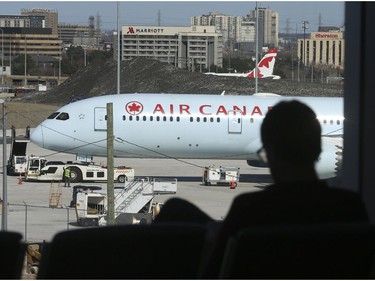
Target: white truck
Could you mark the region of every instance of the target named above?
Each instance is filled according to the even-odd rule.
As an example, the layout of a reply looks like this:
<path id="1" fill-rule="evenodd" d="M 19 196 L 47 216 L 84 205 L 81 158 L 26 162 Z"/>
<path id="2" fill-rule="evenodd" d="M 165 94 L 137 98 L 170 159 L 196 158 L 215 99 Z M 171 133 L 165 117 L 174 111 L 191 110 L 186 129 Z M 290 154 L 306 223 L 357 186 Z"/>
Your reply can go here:
<path id="1" fill-rule="evenodd" d="M 26 177 L 30 177 L 35 176 L 40 174 L 41 168 L 42 170 L 45 166 L 47 162 L 46 158 L 33 155 L 27 157 L 27 166 L 25 174 Z"/>
<path id="2" fill-rule="evenodd" d="M 216 184 L 224 184 L 235 185 L 232 187 L 236 187 L 238 182 L 239 182 L 240 172 L 240 168 L 234 167 L 222 167 L 208 166 L 210 167 L 205 167 L 203 175 L 203 182 L 207 187 L 207 185 Z"/>
<path id="3" fill-rule="evenodd" d="M 87 181 L 107 181 L 107 168 L 102 166 L 93 164 L 77 163 L 73 163 L 69 162 L 65 163 L 61 162 L 47 162 L 45 166 L 40 169 L 39 173 L 28 172 L 26 176 L 26 181 L 62 181 L 63 179 L 64 171 L 66 167 L 69 167 L 71 171 L 71 177 L 70 182 L 75 183 Z M 123 183 L 126 179 L 131 180 L 134 178 L 134 169 L 130 167 L 121 166 L 114 169 L 114 180 Z"/>
<path id="4" fill-rule="evenodd" d="M 30 128 L 27 126 L 25 135 L 16 136 L 16 130 L 14 126 L 12 126 L 11 131 L 11 145 L 9 159 L 7 165 L 7 175 L 23 175 L 26 173 L 27 169 L 28 156 L 26 155 L 26 151 L 27 145 L 30 141 Z"/>

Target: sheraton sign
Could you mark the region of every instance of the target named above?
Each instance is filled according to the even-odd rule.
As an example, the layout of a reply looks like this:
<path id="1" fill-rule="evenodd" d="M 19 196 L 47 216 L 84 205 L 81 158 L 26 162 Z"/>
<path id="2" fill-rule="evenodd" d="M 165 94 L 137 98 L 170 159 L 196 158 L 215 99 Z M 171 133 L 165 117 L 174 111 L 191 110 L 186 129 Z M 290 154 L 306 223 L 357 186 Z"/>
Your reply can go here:
<path id="1" fill-rule="evenodd" d="M 342 32 L 314 32 L 316 33 L 312 33 L 311 37 L 313 38 L 311 39 L 316 39 L 325 40 L 323 39 L 330 40 L 334 40 L 343 39 L 343 37 Z"/>

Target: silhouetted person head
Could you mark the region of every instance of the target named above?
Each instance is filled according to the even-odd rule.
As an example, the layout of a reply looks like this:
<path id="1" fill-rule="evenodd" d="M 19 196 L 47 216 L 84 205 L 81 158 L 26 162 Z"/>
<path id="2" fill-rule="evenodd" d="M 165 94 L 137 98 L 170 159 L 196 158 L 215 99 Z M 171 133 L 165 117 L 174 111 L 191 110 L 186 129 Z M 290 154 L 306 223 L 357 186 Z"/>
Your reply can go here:
<path id="1" fill-rule="evenodd" d="M 272 175 L 276 181 L 299 179 L 311 179 L 317 177 L 314 166 L 321 152 L 321 128 L 314 112 L 309 106 L 295 100 L 283 101 L 277 104 L 269 111 L 265 117 L 261 127 L 261 138 L 268 160 Z M 294 178 L 292 178 L 294 172 Z"/>

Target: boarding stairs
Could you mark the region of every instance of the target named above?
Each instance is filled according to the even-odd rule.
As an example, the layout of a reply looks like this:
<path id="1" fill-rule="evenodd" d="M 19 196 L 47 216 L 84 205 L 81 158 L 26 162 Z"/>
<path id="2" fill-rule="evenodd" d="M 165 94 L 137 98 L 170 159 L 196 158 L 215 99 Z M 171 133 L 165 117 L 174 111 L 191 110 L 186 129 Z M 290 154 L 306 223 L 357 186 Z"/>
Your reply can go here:
<path id="1" fill-rule="evenodd" d="M 153 191 L 153 186 L 152 182 L 150 182 L 149 178 L 138 179 L 130 182 L 125 182 L 125 188 L 116 195 L 114 200 L 115 206 L 115 218 L 121 213 L 137 213 L 152 200 L 154 196 Z"/>
<path id="2" fill-rule="evenodd" d="M 155 178 L 151 180 L 148 178 L 135 178 L 134 180 L 129 182 L 125 182 L 125 187 L 121 191 L 116 194 L 114 199 L 115 211 L 115 218 L 124 213 L 133 214 L 139 213 L 144 207 L 154 199 L 155 195 L 168 194 L 175 194 L 177 190 L 177 179 L 165 179 Z M 99 221 L 99 225 L 106 225 L 105 219 L 107 212 L 105 212 Z"/>

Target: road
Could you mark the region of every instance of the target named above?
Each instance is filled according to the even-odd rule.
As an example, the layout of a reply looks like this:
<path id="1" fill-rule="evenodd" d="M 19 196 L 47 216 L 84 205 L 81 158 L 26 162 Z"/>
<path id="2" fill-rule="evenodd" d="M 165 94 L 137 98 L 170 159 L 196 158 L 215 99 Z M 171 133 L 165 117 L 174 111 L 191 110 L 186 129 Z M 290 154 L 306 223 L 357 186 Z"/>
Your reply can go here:
<path id="1" fill-rule="evenodd" d="M 271 182 L 269 170 L 265 168 L 254 168 L 247 165 L 245 161 L 223 160 L 187 160 L 179 161 L 172 159 L 121 159 L 115 158 L 115 166 L 124 165 L 134 168 L 136 177 L 159 177 L 178 178 L 177 193 L 173 195 L 161 195 L 154 198 L 159 202 L 164 202 L 172 196 L 187 199 L 195 204 L 213 218 L 219 220 L 224 218 L 234 197 L 244 192 L 253 192 L 258 191 Z M 75 210 L 68 207 L 72 198 L 72 188 L 61 187 L 61 206 L 54 208 L 49 207 L 50 191 L 59 191 L 59 183 L 20 182 L 18 177 L 8 176 L 7 186 L 9 207 L 7 219 L 8 230 L 22 233 L 26 241 L 31 242 L 50 241 L 57 232 L 77 228 Z M 231 190 L 229 186 L 206 186 L 202 184 L 202 176 L 204 167 L 213 165 L 227 167 L 239 167 L 241 175 L 240 182 L 236 188 Z M 75 161 L 75 155 L 59 153 L 40 148 L 30 142 L 27 148 L 27 153 L 46 157 L 48 161 Z M 106 158 L 98 157 L 93 159 L 98 164 L 106 164 Z M 106 183 L 94 183 L 94 184 L 106 189 Z"/>

